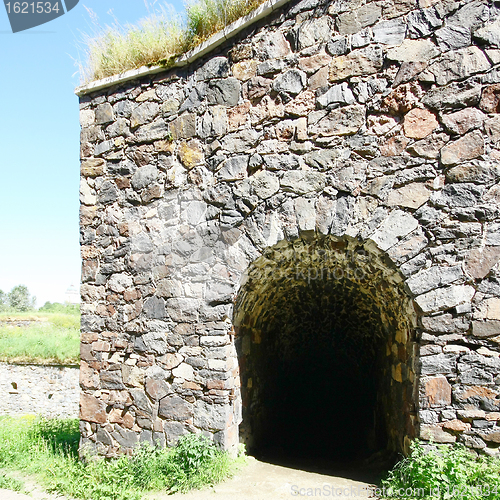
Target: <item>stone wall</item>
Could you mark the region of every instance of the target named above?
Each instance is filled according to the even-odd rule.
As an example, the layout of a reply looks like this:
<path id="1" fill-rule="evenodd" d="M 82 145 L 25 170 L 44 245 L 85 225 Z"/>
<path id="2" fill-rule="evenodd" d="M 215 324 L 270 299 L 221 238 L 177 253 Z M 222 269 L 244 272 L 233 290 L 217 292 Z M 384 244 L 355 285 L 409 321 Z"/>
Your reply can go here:
<path id="1" fill-rule="evenodd" d="M 78 367 L 60 366 L 26 365 L 17 365 L 5 363 L 0 363 L 0 415 L 17 415 L 36 414 L 48 417 L 69 418 L 77 418 L 80 393 L 79 380 L 79 371 Z"/>
<path id="2" fill-rule="evenodd" d="M 81 419 L 82 443 L 106 455 L 130 452 L 139 440 L 171 445 L 185 432 L 205 432 L 227 448 L 236 447 L 240 422 L 242 439 L 251 444 L 270 426 L 281 433 L 288 416 L 311 403 L 306 394 L 322 376 L 340 391 L 356 379 L 367 395 L 367 380 L 374 378 L 373 403 L 374 422 L 362 416 L 362 407 L 335 401 L 328 411 L 349 414 L 354 406 L 367 443 L 403 451 L 414 436 L 437 442 L 460 442 L 489 454 L 497 454 L 500 442 L 500 288 L 498 262 L 500 258 L 500 167 L 500 17 L 497 5 L 487 1 L 415 0 L 337 1 L 306 0 L 289 3 L 184 68 L 152 72 L 133 81 L 119 82 L 93 93 L 81 88 L 81 214 L 82 274 Z M 295 377 L 296 389 L 286 389 L 294 404 L 284 403 L 271 418 L 268 401 L 282 398 L 280 373 L 272 370 L 290 355 L 288 371 L 304 371 L 305 384 Z M 302 435 L 318 424 L 327 430 L 329 414 L 303 415 Z M 339 359 L 354 359 L 350 370 L 341 371 Z M 344 431 L 340 425 L 331 433 L 332 447 Z M 371 366 L 365 377 L 355 354 Z M 318 343 L 329 348 L 316 349 L 312 341 L 319 328 Z M 324 371 L 314 377 L 308 371 L 315 364 Z"/>

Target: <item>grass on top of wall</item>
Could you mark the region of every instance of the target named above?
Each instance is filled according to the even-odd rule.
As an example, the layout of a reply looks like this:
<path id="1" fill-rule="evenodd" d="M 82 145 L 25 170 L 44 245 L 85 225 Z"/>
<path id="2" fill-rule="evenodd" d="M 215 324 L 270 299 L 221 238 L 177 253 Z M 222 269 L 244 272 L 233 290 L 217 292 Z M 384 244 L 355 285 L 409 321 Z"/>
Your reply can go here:
<path id="1" fill-rule="evenodd" d="M 0 467 L 4 472 L 4 482 L 8 487 L 13 470 L 36 476 L 35 480 L 48 490 L 71 498 L 87 500 L 139 500 L 148 492 L 166 492 L 185 491 L 217 483 L 230 476 L 241 461 L 236 462 L 201 435 L 189 435 L 182 438 L 176 447 L 169 449 L 158 449 L 145 445 L 137 449 L 133 457 L 122 457 L 115 459 L 103 459 L 91 457 L 81 461 L 78 456 L 79 422 L 75 419 L 40 419 L 33 417 L 0 417 Z M 18 483 L 14 482 L 13 487 L 20 488 Z"/>
<path id="2" fill-rule="evenodd" d="M 179 16 L 172 12 L 165 6 L 157 8 L 155 12 L 135 25 L 120 26 L 117 22 L 111 26 L 100 27 L 93 13 L 89 11 L 93 19 L 94 31 L 92 35 L 84 35 L 84 42 L 87 59 L 86 66 L 82 64 L 80 70 L 83 82 L 88 82 L 121 73 L 125 71 L 143 66 L 163 65 L 168 66 L 177 57 L 193 48 L 241 17 L 249 13 L 265 1 L 263 0 L 197 0 L 186 5 L 185 16 Z"/>
<path id="3" fill-rule="evenodd" d="M 0 361 L 16 363 L 63 364 L 79 364 L 80 333 L 80 316 L 76 314 L 62 314 L 31 312 L 24 313 L 0 313 Z M 25 322 L 30 322 L 28 326 L 16 326 Z"/>

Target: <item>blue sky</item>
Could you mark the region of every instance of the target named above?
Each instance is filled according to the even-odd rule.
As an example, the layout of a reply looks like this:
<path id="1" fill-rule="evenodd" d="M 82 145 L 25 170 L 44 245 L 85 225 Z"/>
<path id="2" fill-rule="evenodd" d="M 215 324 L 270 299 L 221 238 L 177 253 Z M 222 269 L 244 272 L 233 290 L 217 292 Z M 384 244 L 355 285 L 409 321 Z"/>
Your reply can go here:
<path id="1" fill-rule="evenodd" d="M 115 17 L 120 24 L 135 23 L 146 16 L 159 4 L 145 4 L 144 0 L 81 0 L 76 7 L 64 15 L 50 22 L 23 32 L 12 34 L 5 8 L 0 4 L 0 285 L 0 290 L 8 291 L 17 284 L 25 284 L 36 298 L 39 307 L 47 301 L 64 301 L 67 288 L 71 285 L 79 286 L 80 276 L 79 231 L 78 222 L 79 196 L 79 108 L 74 89 L 80 82 L 76 61 L 84 59 L 82 33 L 92 33 L 92 23 L 86 7 L 96 13 L 102 25 L 112 24 Z M 171 4 L 180 13 L 183 9 L 182 2 L 177 0 Z"/>

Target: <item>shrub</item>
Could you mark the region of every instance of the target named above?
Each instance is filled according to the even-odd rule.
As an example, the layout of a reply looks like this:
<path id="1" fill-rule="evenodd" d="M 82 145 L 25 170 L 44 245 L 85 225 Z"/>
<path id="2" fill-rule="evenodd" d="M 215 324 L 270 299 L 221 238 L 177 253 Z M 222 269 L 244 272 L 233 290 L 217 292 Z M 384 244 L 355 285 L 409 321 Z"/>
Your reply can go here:
<path id="1" fill-rule="evenodd" d="M 216 483 L 231 475 L 234 463 L 227 455 L 207 439 L 196 435 L 182 437 L 177 446 L 171 449 L 162 449 L 146 444 L 136 449 L 132 457 L 123 456 L 115 459 L 106 459 L 89 456 L 83 461 L 78 458 L 79 422 L 75 420 L 0 417 L 0 467 L 20 470 L 37 475 L 37 479 L 50 491 L 71 497 L 87 500 L 138 500 L 148 491 L 184 491 Z"/>
<path id="2" fill-rule="evenodd" d="M 391 498 L 429 500 L 445 500 L 455 498 L 461 498 L 467 500 L 500 500 L 500 459 L 483 456 L 478 456 L 460 444 L 450 446 L 442 445 L 431 451 L 426 451 L 420 442 L 416 441 L 412 444 L 410 455 L 398 463 L 389 473 L 387 478 L 381 482 L 387 494 L 385 498 Z"/>

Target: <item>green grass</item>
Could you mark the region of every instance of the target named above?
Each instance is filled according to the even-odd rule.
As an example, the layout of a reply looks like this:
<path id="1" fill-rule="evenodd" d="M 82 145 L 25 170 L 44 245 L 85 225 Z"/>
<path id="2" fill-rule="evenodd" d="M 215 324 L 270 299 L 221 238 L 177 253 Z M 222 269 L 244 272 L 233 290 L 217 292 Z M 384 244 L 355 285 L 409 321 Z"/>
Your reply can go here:
<path id="1" fill-rule="evenodd" d="M 36 480 L 49 491 L 82 500 L 138 500 L 149 492 L 166 492 L 185 491 L 217 483 L 231 475 L 236 462 L 205 439 L 197 435 L 189 435 L 181 439 L 177 447 L 165 450 L 145 446 L 138 448 L 134 456 L 111 459 L 88 458 L 84 461 L 78 460 L 78 449 L 79 433 L 77 420 L 41 419 L 30 417 L 16 418 L 0 416 L 0 467 L 4 470 L 18 470 L 35 476 Z"/>
<path id="2" fill-rule="evenodd" d="M 381 484 L 387 495 L 383 498 L 415 500 L 446 500 L 450 499 L 477 500 L 500 500 L 500 459 L 484 456 L 477 456 L 462 445 L 444 446 L 438 446 L 437 450 L 426 453 L 420 442 L 414 442 L 409 456 L 398 463 Z"/>
<path id="3" fill-rule="evenodd" d="M 23 363 L 35 363 L 48 364 L 52 363 L 69 364 L 77 364 L 79 360 L 80 330 L 80 314 L 61 314 L 32 312 L 30 313 L 0 313 L 0 361 Z M 12 320 L 31 321 L 36 321 L 28 326 L 12 326 Z"/>
<path id="4" fill-rule="evenodd" d="M 82 65 L 80 69 L 83 83 L 121 73 L 125 71 L 143 66 L 162 65 L 168 66 L 175 58 L 193 48 L 241 17 L 249 13 L 265 0 L 197 0 L 186 5 L 186 14 L 181 17 L 174 15 L 166 6 L 158 8 L 153 14 L 139 22 L 136 26 L 132 25 L 121 26 L 116 23 L 111 26 L 100 27 L 93 13 L 89 11 L 95 26 L 93 35 L 84 35 L 84 42 L 87 58 L 86 66 Z"/>
<path id="5" fill-rule="evenodd" d="M 23 491 L 24 487 L 24 483 L 22 481 L 15 478 L 9 476 L 4 473 L 0 472 L 0 489 L 6 489 L 20 492 Z"/>

